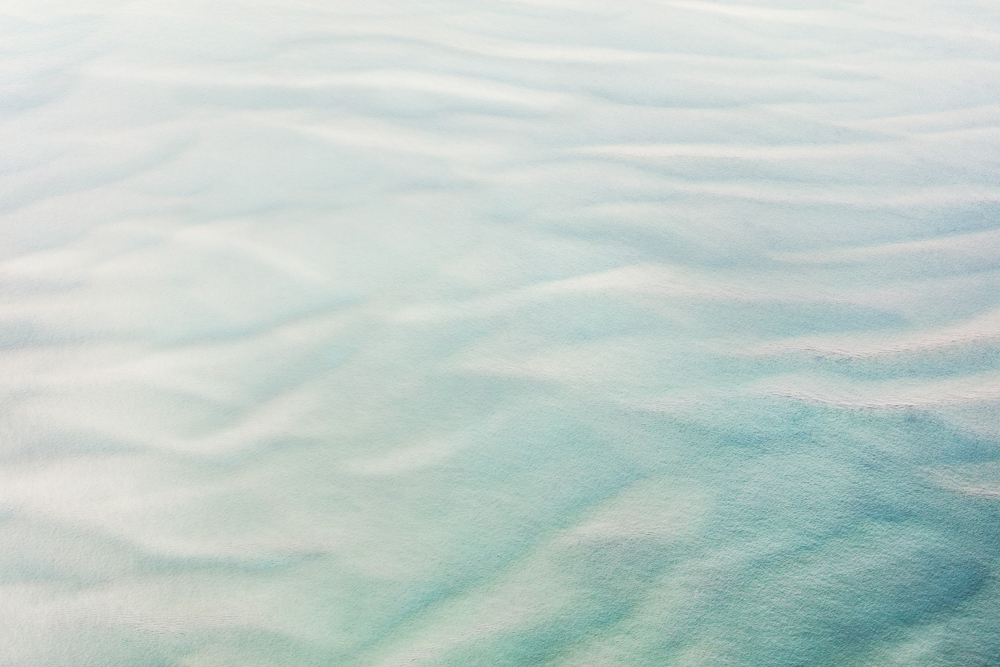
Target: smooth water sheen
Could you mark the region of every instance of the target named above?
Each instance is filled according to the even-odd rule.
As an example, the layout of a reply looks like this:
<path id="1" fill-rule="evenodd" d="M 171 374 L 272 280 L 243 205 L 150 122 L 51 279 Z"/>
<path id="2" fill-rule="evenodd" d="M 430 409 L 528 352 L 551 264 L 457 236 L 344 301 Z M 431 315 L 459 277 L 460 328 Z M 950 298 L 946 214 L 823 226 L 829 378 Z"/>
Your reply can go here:
<path id="1" fill-rule="evenodd" d="M 754 0 L 741 4 L 703 0 L 271 0 L 2 0 L 0 39 L 0 667 L 710 667 L 1000 666 L 1000 6 L 994 0 Z"/>

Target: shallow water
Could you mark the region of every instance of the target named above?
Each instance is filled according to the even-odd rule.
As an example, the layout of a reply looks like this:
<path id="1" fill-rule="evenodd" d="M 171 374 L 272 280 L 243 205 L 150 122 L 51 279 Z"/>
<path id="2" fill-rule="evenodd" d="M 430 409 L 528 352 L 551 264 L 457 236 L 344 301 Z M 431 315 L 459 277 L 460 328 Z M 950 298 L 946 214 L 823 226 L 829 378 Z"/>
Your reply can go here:
<path id="1" fill-rule="evenodd" d="M 516 666 L 983 666 L 1000 664 L 1000 12 L 994 2 L 753 2 L 534 0 L 489 2 L 148 2 L 43 0 L 0 5 L 0 665 L 13 667 Z"/>

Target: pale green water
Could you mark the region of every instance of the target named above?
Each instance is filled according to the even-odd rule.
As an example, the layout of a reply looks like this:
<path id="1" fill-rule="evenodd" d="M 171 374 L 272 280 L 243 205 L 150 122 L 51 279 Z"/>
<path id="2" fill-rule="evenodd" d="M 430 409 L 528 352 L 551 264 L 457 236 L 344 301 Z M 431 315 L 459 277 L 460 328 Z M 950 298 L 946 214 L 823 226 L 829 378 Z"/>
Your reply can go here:
<path id="1" fill-rule="evenodd" d="M 527 0 L 521 2 L 70 2 L 0 3 L 0 397 L 0 667 L 528 666 L 1000 666 L 1000 61 L 1000 12 L 993 3 L 754 3 Z"/>

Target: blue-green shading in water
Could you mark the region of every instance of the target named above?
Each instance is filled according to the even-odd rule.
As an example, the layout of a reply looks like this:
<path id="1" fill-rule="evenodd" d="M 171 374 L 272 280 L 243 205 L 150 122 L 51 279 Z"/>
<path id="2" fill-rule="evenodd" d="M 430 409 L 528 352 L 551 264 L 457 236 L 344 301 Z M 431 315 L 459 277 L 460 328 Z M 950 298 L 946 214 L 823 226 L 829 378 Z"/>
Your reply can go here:
<path id="1" fill-rule="evenodd" d="M 674 2 L 561 0 L 215 3 L 58 1 L 0 8 L 0 527 L 0 667 L 723 667 L 990 667 L 1000 664 L 1000 71 L 1000 11 L 990 2 Z"/>

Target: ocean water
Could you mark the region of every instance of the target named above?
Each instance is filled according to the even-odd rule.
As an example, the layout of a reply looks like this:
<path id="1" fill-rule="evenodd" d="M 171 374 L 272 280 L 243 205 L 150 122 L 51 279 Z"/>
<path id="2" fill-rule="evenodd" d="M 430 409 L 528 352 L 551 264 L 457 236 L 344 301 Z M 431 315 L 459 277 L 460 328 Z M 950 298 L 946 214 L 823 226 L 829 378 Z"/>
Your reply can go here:
<path id="1" fill-rule="evenodd" d="M 716 667 L 1000 666 L 1000 5 L 984 0 L 749 0 L 256 1 L 3 0 L 0 20 L 0 667 Z"/>

